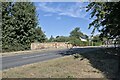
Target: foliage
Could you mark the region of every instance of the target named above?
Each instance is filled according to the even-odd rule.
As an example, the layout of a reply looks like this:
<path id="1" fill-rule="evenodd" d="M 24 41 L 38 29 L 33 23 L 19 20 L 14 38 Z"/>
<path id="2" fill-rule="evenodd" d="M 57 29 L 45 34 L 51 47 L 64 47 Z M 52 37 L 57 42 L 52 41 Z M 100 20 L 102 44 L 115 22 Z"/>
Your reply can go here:
<path id="1" fill-rule="evenodd" d="M 69 43 L 70 43 L 74 46 L 88 46 L 89 42 L 88 41 L 84 42 L 86 41 L 80 41 L 82 40 L 78 39 L 72 37 L 71 39 L 70 37 Z"/>
<path id="2" fill-rule="evenodd" d="M 58 36 L 53 40 L 56 42 L 68 42 L 69 41 L 69 37 L 62 36 Z"/>
<path id="3" fill-rule="evenodd" d="M 39 28 L 36 28 L 37 24 L 36 12 L 35 9 L 36 9 L 32 2 L 2 2 L 2 48 L 3 52 L 6 51 L 14 51 L 23 50 L 30 49 L 30 45 L 32 41 L 33 43 L 37 37 L 38 38 L 38 35 L 44 35 L 39 34 L 39 30 L 41 33 L 41 30 Z M 39 41 L 41 41 L 40 39 L 36 39 Z M 39 29 L 37 30 L 35 29 Z M 38 32 L 35 32 L 36 31 Z"/>
<path id="4" fill-rule="evenodd" d="M 94 43 L 90 45 L 94 46 L 98 46 L 102 45 L 102 42 L 92 42 Z"/>
<path id="5" fill-rule="evenodd" d="M 53 42 L 54 40 L 54 36 L 53 38 L 52 34 L 48 41 L 49 42 Z"/>
<path id="6" fill-rule="evenodd" d="M 36 42 L 41 42 L 42 43 L 46 41 L 47 40 L 46 36 L 41 29 L 42 28 L 38 26 L 38 27 L 35 28 L 35 36 L 36 34 L 35 39 Z"/>
<path id="7" fill-rule="evenodd" d="M 113 38 L 120 37 L 120 13 L 119 15 L 120 11 L 120 2 L 112 2 L 114 3 L 110 2 L 94 2 L 90 3 L 87 7 L 87 11 L 91 11 L 91 18 L 95 19 L 94 20 L 90 25 L 89 29 L 92 25 L 94 27 L 93 32 L 97 29 L 101 34 L 99 35 L 102 37 L 106 37 Z M 102 29 L 101 27 L 102 25 Z"/>
<path id="8" fill-rule="evenodd" d="M 84 34 L 81 32 L 79 27 L 76 27 L 75 29 L 70 32 L 70 37 L 69 35 L 70 39 L 69 37 L 69 43 L 70 43 L 74 46 L 83 46 L 88 45 L 88 42 L 81 41 L 80 37 L 81 38 L 85 38 L 84 39 L 88 40 L 88 36 L 85 34 Z"/>
<path id="9" fill-rule="evenodd" d="M 97 36 L 93 36 L 92 41 L 97 42 L 101 41 L 100 40 L 100 39 L 99 35 L 95 35 Z"/>
<path id="10" fill-rule="evenodd" d="M 70 43 L 74 46 L 80 46 L 80 44 L 81 40 L 73 37 L 71 37 L 69 41 L 69 43 Z"/>
<path id="11" fill-rule="evenodd" d="M 65 42 L 70 43 L 74 46 L 84 46 L 88 45 L 88 42 L 81 41 L 80 37 L 81 38 L 83 38 L 88 40 L 88 36 L 85 34 L 84 34 L 81 32 L 79 27 L 76 27 L 75 29 L 70 32 L 70 36 L 56 36 L 56 37 L 55 39 L 52 35 L 48 41 L 49 42 Z"/>
<path id="12" fill-rule="evenodd" d="M 100 2 L 99 3 L 97 2 L 98 3 L 93 2 L 88 5 L 87 7 L 87 11 L 91 11 L 91 18 L 95 18 L 94 21 L 90 24 L 90 28 L 92 26 L 94 27 L 93 32 L 97 29 L 100 33 L 101 32 L 100 36 L 101 38 L 106 37 L 108 41 L 109 38 L 112 38 L 118 41 L 120 38 L 120 1 L 118 2 L 104 2 L 106 3 Z M 118 74 L 120 74 L 120 62 L 119 62 L 118 66 L 119 64 Z M 119 53 L 119 57 L 118 61 L 120 61 L 120 55 Z M 116 43 L 116 41 L 114 42 Z M 116 44 L 115 45 L 116 48 Z"/>
<path id="13" fill-rule="evenodd" d="M 93 37 L 91 41 L 93 42 L 93 46 L 98 46 L 102 45 L 102 41 L 103 42 L 99 36 L 100 35 L 97 35 L 93 36 Z M 92 45 L 92 44 L 91 43 L 91 45 Z"/>
<path id="14" fill-rule="evenodd" d="M 75 38 L 80 39 L 81 36 L 82 38 L 83 34 L 82 32 L 81 32 L 79 27 L 76 27 L 75 29 L 70 32 L 70 37 L 74 37 Z"/>
<path id="15" fill-rule="evenodd" d="M 84 42 L 86 41 L 81 41 L 80 47 L 81 46 L 88 46 L 89 44 L 89 42 L 88 41 Z"/>

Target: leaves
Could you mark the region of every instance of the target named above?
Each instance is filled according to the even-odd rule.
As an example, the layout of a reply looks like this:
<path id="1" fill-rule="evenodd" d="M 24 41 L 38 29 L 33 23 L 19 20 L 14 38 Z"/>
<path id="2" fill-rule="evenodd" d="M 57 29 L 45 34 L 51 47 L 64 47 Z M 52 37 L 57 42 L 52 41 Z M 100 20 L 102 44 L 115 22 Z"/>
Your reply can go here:
<path id="1" fill-rule="evenodd" d="M 37 19 L 36 15 L 35 6 L 34 7 L 33 3 L 29 2 L 2 2 L 2 35 L 3 33 L 2 38 L 2 50 L 5 51 L 12 51 L 23 50 L 30 49 L 30 44 L 35 41 L 35 39 L 39 41 L 41 42 L 44 41 L 45 36 L 41 29 L 37 28 L 36 28 L 37 24 Z M 37 31 L 39 31 L 37 33 L 36 30 Z M 35 29 L 39 29 L 37 30 Z M 39 37 L 37 37 L 38 35 Z M 41 37 L 42 35 L 42 39 Z M 39 40 L 37 39 L 39 38 Z M 39 33 L 38 33 L 39 32 L 41 32 Z"/>
<path id="2" fill-rule="evenodd" d="M 78 39 L 80 39 L 80 36 L 81 38 L 84 34 L 81 32 L 79 27 L 76 27 L 75 29 L 70 32 L 70 37 L 74 37 Z"/>
<path id="3" fill-rule="evenodd" d="M 46 41 L 46 36 L 41 29 L 41 27 L 37 27 L 36 29 L 35 27 L 35 35 L 36 33 L 35 39 L 37 42 L 41 42 L 41 43 Z"/>
<path id="4" fill-rule="evenodd" d="M 87 6 L 87 10 L 85 11 L 89 12 L 87 11 L 91 11 L 91 18 L 95 19 L 94 20 L 91 24 L 90 22 L 89 28 L 94 27 L 92 34 L 93 32 L 94 34 L 94 32 L 96 29 L 101 32 L 100 36 L 104 37 L 108 36 L 107 37 L 117 38 L 116 37 L 120 36 L 120 4 L 119 6 L 120 2 L 95 2 L 97 3 L 93 2 L 91 3 Z M 102 25 L 102 29 L 101 27 Z"/>

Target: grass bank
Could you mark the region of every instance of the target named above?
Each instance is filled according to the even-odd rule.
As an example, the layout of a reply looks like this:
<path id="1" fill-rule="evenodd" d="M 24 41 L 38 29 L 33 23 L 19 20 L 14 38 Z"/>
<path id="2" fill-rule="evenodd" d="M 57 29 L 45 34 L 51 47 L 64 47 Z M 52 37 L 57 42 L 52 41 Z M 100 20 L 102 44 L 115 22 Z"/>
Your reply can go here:
<path id="1" fill-rule="evenodd" d="M 3 71 L 3 77 L 6 78 L 94 78 L 92 77 L 96 78 L 100 78 L 105 76 L 98 70 L 92 67 L 90 63 L 89 64 L 89 60 L 85 59 L 81 61 L 79 60 L 81 59 L 74 59 L 74 57 L 72 56 L 67 56 L 69 57 L 65 57 L 51 60 L 39 63 L 35 63 L 33 64 L 27 65 L 20 67 L 18 67 L 11 69 Z"/>

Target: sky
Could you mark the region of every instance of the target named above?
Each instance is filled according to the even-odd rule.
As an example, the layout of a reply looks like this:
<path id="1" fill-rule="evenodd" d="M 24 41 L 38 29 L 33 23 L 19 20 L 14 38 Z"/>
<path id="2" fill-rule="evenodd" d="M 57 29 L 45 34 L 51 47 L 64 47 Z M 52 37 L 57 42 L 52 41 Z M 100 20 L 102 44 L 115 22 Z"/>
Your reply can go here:
<path id="1" fill-rule="evenodd" d="M 84 7 L 89 4 L 86 2 L 35 2 L 34 4 L 36 7 L 37 16 L 39 25 L 45 33 L 48 38 L 50 38 L 51 34 L 53 37 L 60 36 L 69 36 L 71 31 L 76 27 L 80 27 L 81 32 L 83 32 L 83 33 L 88 35 L 89 36 L 91 35 L 92 29 L 93 28 L 89 29 L 88 29 L 90 21 L 91 23 L 92 21 L 90 18 L 89 20 L 90 16 L 90 12 L 86 12 L 86 8 L 84 8 Z M 98 32 L 94 33 L 97 34 L 97 33 Z"/>

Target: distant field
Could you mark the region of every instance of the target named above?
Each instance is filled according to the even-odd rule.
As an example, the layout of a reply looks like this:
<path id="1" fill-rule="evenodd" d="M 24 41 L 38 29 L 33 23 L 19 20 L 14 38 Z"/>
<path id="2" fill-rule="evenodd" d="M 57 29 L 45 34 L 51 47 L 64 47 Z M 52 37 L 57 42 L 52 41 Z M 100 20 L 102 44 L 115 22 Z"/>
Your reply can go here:
<path id="1" fill-rule="evenodd" d="M 99 50 L 97 51 L 91 52 L 83 54 L 84 53 L 80 53 L 80 58 L 76 59 L 75 60 L 74 56 L 68 56 L 61 58 L 59 58 L 47 61 L 36 63 L 28 65 L 22 66 L 23 67 L 18 67 L 6 70 L 3 71 L 3 77 L 5 78 L 9 77 L 7 78 L 103 78 L 110 77 L 114 78 L 118 69 L 117 65 L 118 67 L 116 56 L 112 56 L 102 53 L 105 51 Z"/>

